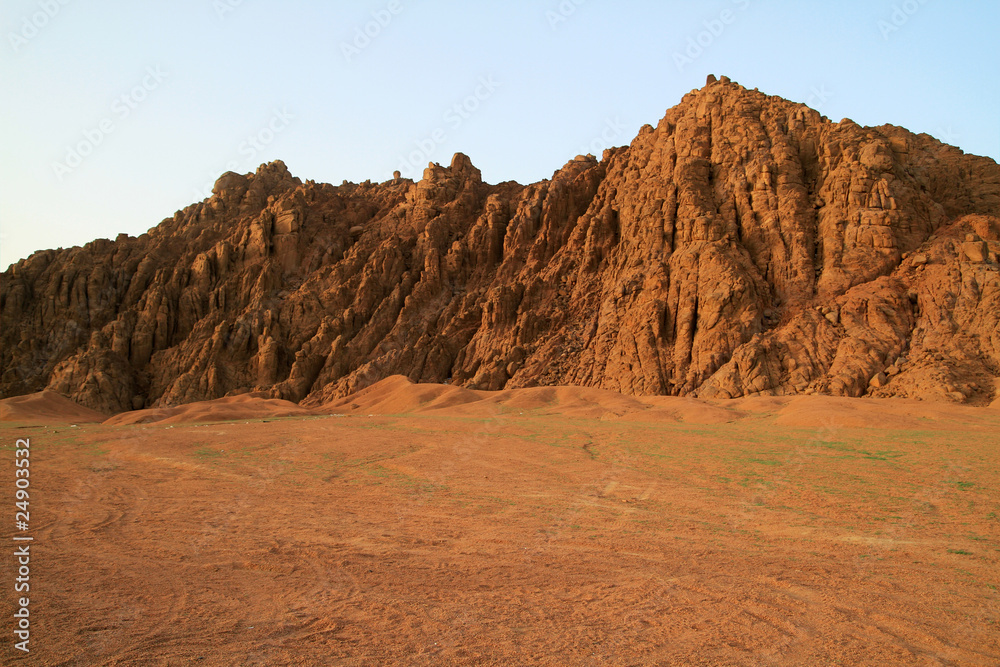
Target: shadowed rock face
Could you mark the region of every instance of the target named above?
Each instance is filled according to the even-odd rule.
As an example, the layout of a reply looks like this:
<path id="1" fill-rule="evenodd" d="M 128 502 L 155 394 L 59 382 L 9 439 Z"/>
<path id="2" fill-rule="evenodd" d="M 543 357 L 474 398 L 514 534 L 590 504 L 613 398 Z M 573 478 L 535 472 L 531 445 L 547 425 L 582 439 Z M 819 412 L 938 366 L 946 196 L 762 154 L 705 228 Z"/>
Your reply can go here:
<path id="1" fill-rule="evenodd" d="M 207 201 L 190 206 L 142 236 L 37 253 L 6 270 L 0 288 L 3 397 L 51 388 L 93 409 L 112 411 L 185 403 L 255 390 L 312 405 L 345 395 L 393 374 L 481 389 L 563 384 L 593 386 L 628 393 L 724 397 L 801 393 L 918 397 L 987 403 L 995 395 L 1000 362 L 1000 166 L 897 127 L 862 128 L 848 119 L 834 124 L 803 105 L 751 91 L 723 78 L 689 94 L 654 127 L 645 126 L 629 146 L 606 151 L 602 160 L 579 156 L 541 183 L 488 185 L 466 156 L 457 153 L 449 167 L 430 165 L 418 183 L 403 179 L 337 187 L 294 179 L 281 162 L 267 164 L 251 175 L 224 174 Z"/>

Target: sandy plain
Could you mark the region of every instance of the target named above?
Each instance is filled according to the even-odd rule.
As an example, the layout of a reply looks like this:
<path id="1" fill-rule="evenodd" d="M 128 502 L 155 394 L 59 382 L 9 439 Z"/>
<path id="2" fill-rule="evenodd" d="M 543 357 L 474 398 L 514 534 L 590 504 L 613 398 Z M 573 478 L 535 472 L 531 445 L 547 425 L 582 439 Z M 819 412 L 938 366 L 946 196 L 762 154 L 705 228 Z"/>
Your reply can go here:
<path id="1" fill-rule="evenodd" d="M 49 393 L 0 401 L 4 561 L 0 607 L 2 664 L 101 665 L 997 665 L 1000 658 L 1000 410 L 910 401 L 797 397 L 719 401 L 628 397 L 592 389 L 542 388 L 490 393 L 437 385 L 414 385 L 397 376 L 321 410 L 247 396 L 105 418 Z M 14 443 L 20 437 L 31 441 L 31 653 L 26 658 L 13 648 Z"/>

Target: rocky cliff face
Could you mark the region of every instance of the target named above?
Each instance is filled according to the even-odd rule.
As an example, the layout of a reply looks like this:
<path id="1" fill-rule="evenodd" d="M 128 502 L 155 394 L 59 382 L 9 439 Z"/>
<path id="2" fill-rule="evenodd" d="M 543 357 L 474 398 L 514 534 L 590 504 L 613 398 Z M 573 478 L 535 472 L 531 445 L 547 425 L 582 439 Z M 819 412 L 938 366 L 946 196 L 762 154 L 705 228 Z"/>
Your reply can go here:
<path id="1" fill-rule="evenodd" d="M 804 106 L 711 78 L 705 88 L 690 93 L 655 126 L 645 126 L 629 146 L 606 151 L 602 159 L 578 156 L 541 183 L 487 185 L 467 157 L 458 153 L 449 167 L 430 165 L 421 179 L 332 186 L 297 180 L 280 162 L 264 165 L 254 174 L 221 176 L 210 199 L 189 207 L 138 238 L 96 241 L 80 248 L 40 252 L 8 268 L 0 285 L 1 395 L 11 396 L 49 388 L 107 412 L 187 402 L 252 391 L 314 405 L 344 395 L 392 374 L 483 389 L 562 384 L 594 386 L 629 393 L 728 397 L 800 393 L 916 397 L 984 403 L 994 397 L 1000 364 L 1000 166 L 895 126 L 864 128 L 846 119 L 836 124 Z"/>

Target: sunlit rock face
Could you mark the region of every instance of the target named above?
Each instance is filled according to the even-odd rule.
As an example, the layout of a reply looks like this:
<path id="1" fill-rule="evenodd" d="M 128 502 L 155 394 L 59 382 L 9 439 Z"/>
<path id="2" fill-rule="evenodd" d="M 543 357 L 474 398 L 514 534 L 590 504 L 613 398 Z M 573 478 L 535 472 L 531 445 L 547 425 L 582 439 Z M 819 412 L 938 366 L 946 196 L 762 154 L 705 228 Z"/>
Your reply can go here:
<path id="1" fill-rule="evenodd" d="M 176 404 L 254 391 L 313 405 L 346 395 L 391 375 L 491 390 L 538 385 L 584 385 L 633 394 L 699 395 L 706 398 L 813 393 L 931 398 L 985 404 L 994 398 L 1000 367 L 1000 166 L 895 126 L 864 128 L 846 119 L 835 124 L 807 107 L 713 78 L 624 147 L 572 159 L 545 182 L 486 184 L 468 157 L 457 153 L 449 166 L 429 165 L 419 183 L 403 178 L 337 187 L 295 179 L 281 162 L 262 165 L 254 175 L 223 174 L 208 200 L 192 205 L 138 238 L 96 241 L 84 247 L 40 252 L 6 270 L 0 285 L 0 393 L 6 397 L 50 388 L 104 413 Z"/>

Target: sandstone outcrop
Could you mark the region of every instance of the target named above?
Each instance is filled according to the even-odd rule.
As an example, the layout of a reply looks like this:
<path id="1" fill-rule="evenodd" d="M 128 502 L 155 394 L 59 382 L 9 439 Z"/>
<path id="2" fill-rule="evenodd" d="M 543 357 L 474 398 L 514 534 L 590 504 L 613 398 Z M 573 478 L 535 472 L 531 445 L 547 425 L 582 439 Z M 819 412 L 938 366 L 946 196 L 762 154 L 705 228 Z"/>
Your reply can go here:
<path id="1" fill-rule="evenodd" d="M 138 238 L 96 241 L 83 247 L 39 252 L 7 269 L 0 284 L 0 395 L 7 397 L 51 389 L 104 413 L 172 405 L 256 391 L 311 405 L 341 397 L 392 375 L 483 390 L 561 384 L 599 387 L 636 395 L 696 395 L 707 398 L 815 393 L 849 396 L 899 396 L 987 404 L 995 398 L 1000 366 L 1000 166 L 895 126 L 862 127 L 847 119 L 834 123 L 808 107 L 746 89 L 724 77 L 688 94 L 655 126 L 644 126 L 630 145 L 573 159 L 542 183 L 487 185 L 468 157 L 457 153 L 449 166 L 431 164 L 418 182 L 400 178 L 335 187 L 294 178 L 280 161 L 261 166 L 254 175 L 223 174 L 209 199 L 185 209 Z"/>

